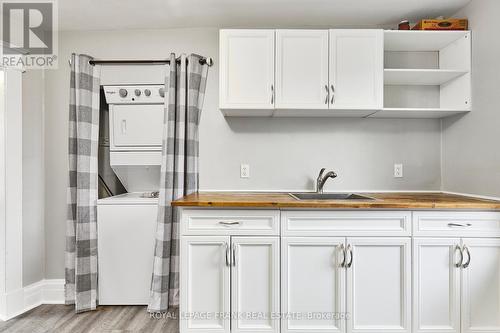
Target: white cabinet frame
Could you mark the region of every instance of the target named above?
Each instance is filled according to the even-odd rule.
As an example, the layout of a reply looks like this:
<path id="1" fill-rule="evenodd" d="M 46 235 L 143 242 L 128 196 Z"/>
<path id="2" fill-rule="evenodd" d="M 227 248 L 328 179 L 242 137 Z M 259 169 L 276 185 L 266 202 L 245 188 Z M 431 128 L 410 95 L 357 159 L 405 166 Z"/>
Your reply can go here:
<path id="1" fill-rule="evenodd" d="M 181 295 L 181 312 L 187 310 L 190 276 L 186 260 L 190 260 L 186 244 L 220 244 L 222 252 L 224 244 L 228 244 L 228 251 L 218 259 L 223 267 L 222 310 L 234 316 L 211 327 L 196 327 L 183 320 L 180 325 L 182 333 L 227 333 L 231 332 L 312 333 L 334 332 L 341 333 L 500 333 L 500 321 L 495 318 L 496 312 L 500 313 L 500 301 L 493 298 L 500 290 L 500 237 L 485 237 L 485 235 L 496 235 L 500 226 L 500 212 L 432 211 L 358 211 L 311 210 L 221 209 L 183 208 L 181 212 Z M 269 289 L 269 305 L 261 308 L 283 315 L 280 320 L 256 323 L 244 322 L 233 318 L 241 311 L 256 308 L 265 303 L 266 296 L 254 285 L 255 295 L 245 293 L 245 270 L 256 273 L 256 280 L 270 273 L 269 284 L 262 283 L 265 292 Z M 323 322 L 309 318 L 302 322 L 290 319 L 290 312 L 308 310 L 308 303 L 313 311 L 333 311 L 349 316 L 347 320 L 334 318 Z M 439 288 L 449 288 L 447 292 L 435 293 L 439 299 L 433 300 L 432 285 L 435 273 L 439 272 Z M 241 257 L 241 252 L 253 247 L 270 247 L 269 258 L 262 251 L 255 252 L 256 260 L 251 260 L 251 251 Z M 375 298 L 372 311 L 366 308 L 357 309 L 356 303 L 371 296 Z M 438 313 L 424 312 L 423 307 L 440 306 L 444 301 L 449 308 Z M 323 303 L 314 303 L 314 292 L 330 293 L 333 299 L 323 298 Z M 236 218 L 247 224 L 243 229 L 233 226 Z M 334 286 L 320 287 L 330 280 Z M 229 265 L 223 263 L 228 252 Z M 270 234 L 259 234 L 263 228 Z M 392 301 L 385 309 L 384 301 Z M 252 285 L 254 281 L 250 279 L 247 285 Z"/>

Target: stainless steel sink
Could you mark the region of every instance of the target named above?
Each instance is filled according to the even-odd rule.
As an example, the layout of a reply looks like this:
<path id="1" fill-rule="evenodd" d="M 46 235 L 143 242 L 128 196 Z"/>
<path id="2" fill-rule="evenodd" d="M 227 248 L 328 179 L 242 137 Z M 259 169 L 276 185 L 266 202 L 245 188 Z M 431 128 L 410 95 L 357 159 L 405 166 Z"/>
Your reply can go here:
<path id="1" fill-rule="evenodd" d="M 375 199 L 365 196 L 357 194 L 347 193 L 324 193 L 307 192 L 303 193 L 288 193 L 293 197 L 298 200 L 375 200 Z"/>

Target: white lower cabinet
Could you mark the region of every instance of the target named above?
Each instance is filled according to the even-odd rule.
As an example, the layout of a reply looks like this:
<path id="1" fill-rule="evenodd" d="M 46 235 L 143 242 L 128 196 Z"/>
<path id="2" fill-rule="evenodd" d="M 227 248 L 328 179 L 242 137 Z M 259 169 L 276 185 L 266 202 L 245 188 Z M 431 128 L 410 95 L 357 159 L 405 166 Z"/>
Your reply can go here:
<path id="1" fill-rule="evenodd" d="M 411 332 L 411 238 L 388 238 L 378 237 L 376 238 L 347 238 L 347 257 L 346 261 L 347 281 L 347 312 L 350 317 L 347 321 L 347 333 L 387 333 L 392 332 L 404 333 Z"/>
<path id="2" fill-rule="evenodd" d="M 414 241 L 414 333 L 500 333 L 500 239 L 484 238 L 434 238 L 416 239 Z"/>
<path id="3" fill-rule="evenodd" d="M 496 333 L 500 332 L 500 239 L 469 239 L 467 238 L 462 240 L 471 255 L 469 256 L 465 253 L 465 263 L 462 269 L 462 333 Z M 466 268 L 467 262 L 470 262 Z"/>
<path id="4" fill-rule="evenodd" d="M 424 239 L 414 239 L 413 250 L 414 277 L 413 282 L 413 333 L 460 333 L 460 285 L 461 259 L 459 255 L 461 250 L 460 239 L 452 238 L 428 238 Z"/>
<path id="5" fill-rule="evenodd" d="M 181 332 L 201 332 L 226 333 L 230 332 L 230 322 L 228 316 L 230 309 L 230 267 L 228 263 L 230 240 L 230 236 L 186 236 L 181 239 L 181 252 L 180 309 L 181 313 L 180 328 Z"/>
<path id="6" fill-rule="evenodd" d="M 345 314 L 345 270 L 341 265 L 344 260 L 342 252 L 344 248 L 345 238 L 323 237 L 287 237 L 282 239 L 282 296 L 281 309 L 283 313 L 282 326 L 282 332 L 293 332 L 298 333 L 345 332 L 345 321 L 338 316 Z M 331 316 L 323 319 L 323 314 Z"/>
<path id="7" fill-rule="evenodd" d="M 287 316 L 282 319 L 282 332 L 312 333 L 321 332 L 410 332 L 411 286 L 411 238 L 355 238 L 291 237 L 283 239 L 282 272 L 282 311 Z"/>
<path id="8" fill-rule="evenodd" d="M 279 262 L 279 237 L 232 237 L 231 300 L 231 310 L 232 314 L 231 325 L 231 332 L 279 332 L 279 321 L 275 316 L 279 314 L 280 307 L 279 302 L 280 283 Z"/>
<path id="9" fill-rule="evenodd" d="M 180 276 L 181 314 L 180 329 L 181 333 L 381 333 L 500 333 L 500 238 L 486 238 L 484 228 L 493 229 L 500 216 L 493 212 L 465 212 L 341 211 L 308 211 L 183 209 L 181 221 L 191 228 L 181 228 Z"/>
<path id="10" fill-rule="evenodd" d="M 181 296 L 181 332 L 196 332 L 200 333 L 211 332 L 252 332 L 257 333 L 264 332 L 279 333 L 279 320 L 273 317 L 279 313 L 279 237 L 242 237 L 220 236 L 186 236 L 181 239 L 181 280 L 180 284 Z"/>

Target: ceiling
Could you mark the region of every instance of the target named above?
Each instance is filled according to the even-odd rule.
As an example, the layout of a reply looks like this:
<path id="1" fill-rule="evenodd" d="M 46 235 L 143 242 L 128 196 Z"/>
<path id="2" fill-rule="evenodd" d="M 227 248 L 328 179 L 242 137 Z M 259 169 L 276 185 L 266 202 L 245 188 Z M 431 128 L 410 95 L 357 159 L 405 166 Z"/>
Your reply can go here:
<path id="1" fill-rule="evenodd" d="M 59 0 L 59 30 L 110 30 L 133 29 L 155 29 L 185 27 L 339 27 L 395 26 L 401 19 L 407 18 L 414 21 L 420 18 L 451 15 L 472 0 L 86 0 Z"/>

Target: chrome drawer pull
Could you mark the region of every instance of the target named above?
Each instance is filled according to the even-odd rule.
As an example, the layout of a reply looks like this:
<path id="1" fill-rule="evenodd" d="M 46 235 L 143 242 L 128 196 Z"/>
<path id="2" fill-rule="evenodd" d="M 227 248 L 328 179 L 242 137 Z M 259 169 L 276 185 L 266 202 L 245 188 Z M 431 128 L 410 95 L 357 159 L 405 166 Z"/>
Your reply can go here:
<path id="1" fill-rule="evenodd" d="M 455 267 L 460 268 L 462 266 L 464 257 L 463 254 L 463 252 L 460 246 L 458 245 L 456 245 L 455 249 L 455 253 L 458 249 L 460 255 L 459 260 L 456 264 L 455 262 Z"/>
<path id="2" fill-rule="evenodd" d="M 468 227 L 473 226 L 469 223 L 448 223 L 448 226 L 451 227 Z"/>
<path id="3" fill-rule="evenodd" d="M 225 226 L 231 226 L 240 225 L 240 222 L 238 221 L 219 221 L 219 224 Z"/>

